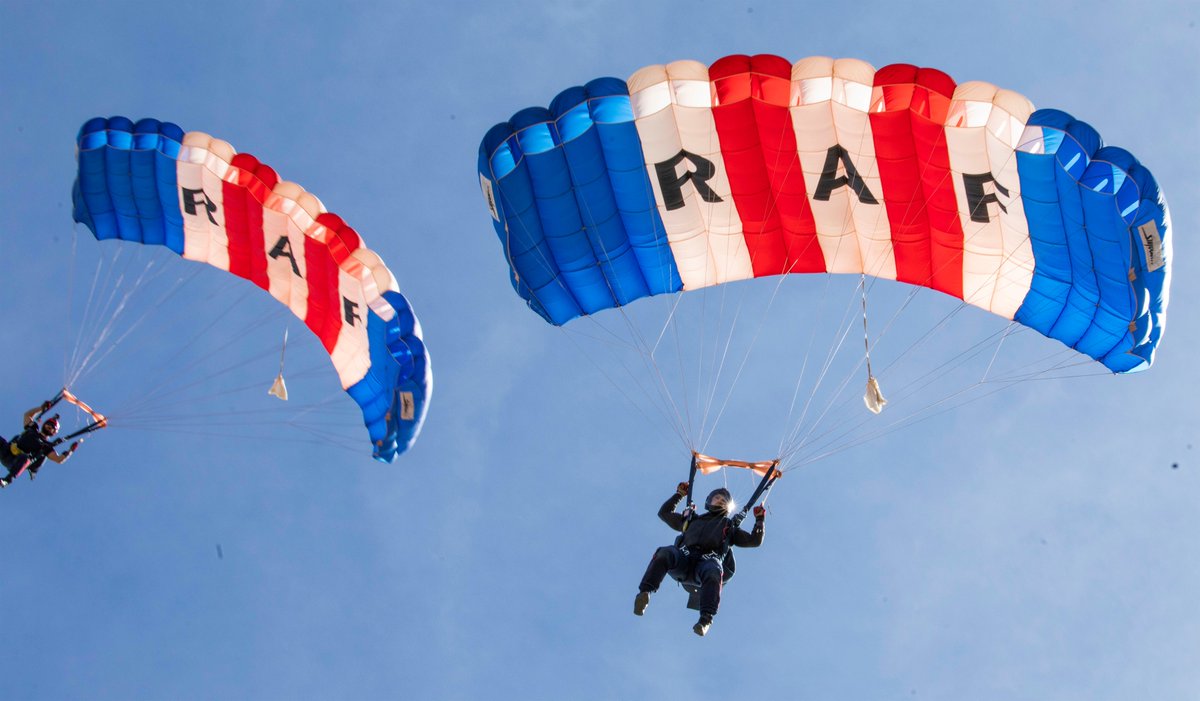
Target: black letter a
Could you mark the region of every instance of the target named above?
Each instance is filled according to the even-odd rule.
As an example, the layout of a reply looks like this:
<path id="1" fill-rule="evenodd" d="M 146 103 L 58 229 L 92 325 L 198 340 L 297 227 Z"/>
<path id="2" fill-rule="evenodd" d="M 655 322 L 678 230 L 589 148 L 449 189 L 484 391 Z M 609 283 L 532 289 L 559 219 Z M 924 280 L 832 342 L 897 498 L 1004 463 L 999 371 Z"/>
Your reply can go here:
<path id="1" fill-rule="evenodd" d="M 298 277 L 303 277 L 298 269 L 298 265 L 291 250 L 289 239 L 285 236 L 281 236 L 268 254 L 273 259 L 277 259 L 282 256 L 287 257 L 290 261 L 293 272 Z"/>
<path id="2" fill-rule="evenodd" d="M 833 191 L 843 186 L 849 186 L 856 194 L 860 202 L 866 204 L 879 204 L 864 182 L 850 158 L 848 153 L 840 144 L 836 144 L 828 150 L 821 176 L 813 196 L 816 201 L 829 201 Z M 845 175 L 837 176 L 840 165 L 845 171 Z"/>

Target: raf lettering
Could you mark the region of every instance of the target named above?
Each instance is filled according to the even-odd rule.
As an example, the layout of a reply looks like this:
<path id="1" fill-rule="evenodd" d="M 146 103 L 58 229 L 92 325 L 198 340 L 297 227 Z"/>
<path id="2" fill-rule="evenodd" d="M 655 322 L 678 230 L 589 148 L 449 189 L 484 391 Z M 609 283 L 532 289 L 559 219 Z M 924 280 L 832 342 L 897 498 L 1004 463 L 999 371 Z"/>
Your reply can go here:
<path id="1" fill-rule="evenodd" d="M 205 195 L 204 191 L 200 189 L 181 188 L 183 196 L 183 204 L 185 213 L 192 215 L 197 215 L 197 206 L 203 204 L 207 216 L 209 220 L 214 226 L 218 224 L 213 214 L 217 209 L 217 205 L 211 202 Z"/>
<path id="2" fill-rule="evenodd" d="M 683 185 L 690 180 L 698 193 L 706 202 L 714 203 L 723 201 L 706 182 L 716 175 L 716 167 L 713 162 L 682 149 L 678 154 L 670 159 L 655 164 L 655 169 L 667 211 L 679 209 L 685 206 Z M 685 169 L 682 174 L 678 173 L 677 166 L 685 160 L 691 165 L 691 169 Z"/>

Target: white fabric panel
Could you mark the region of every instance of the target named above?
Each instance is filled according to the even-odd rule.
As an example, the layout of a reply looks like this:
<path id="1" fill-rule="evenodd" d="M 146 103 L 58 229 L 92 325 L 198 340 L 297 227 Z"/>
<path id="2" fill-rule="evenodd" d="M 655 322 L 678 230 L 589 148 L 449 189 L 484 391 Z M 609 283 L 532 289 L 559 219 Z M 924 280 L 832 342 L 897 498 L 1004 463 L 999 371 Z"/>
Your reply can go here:
<path id="1" fill-rule="evenodd" d="M 395 311 L 388 302 L 381 297 L 382 293 L 386 291 L 399 292 L 398 283 L 390 271 L 376 253 L 364 247 L 360 247 L 351 254 L 352 258 L 363 267 L 362 283 L 365 297 L 369 306 L 382 320 L 389 321 L 395 316 Z"/>
<path id="2" fill-rule="evenodd" d="M 264 247 L 267 255 L 266 262 L 270 293 L 278 300 L 287 305 L 298 318 L 304 319 L 307 313 L 307 285 L 303 231 L 292 218 L 298 213 L 302 219 L 311 220 L 295 199 L 303 192 L 303 188 L 292 182 L 282 181 L 277 184 L 263 206 Z M 295 275 L 291 260 L 286 256 L 271 257 L 271 252 L 282 239 L 287 239 L 289 250 L 301 275 Z"/>
<path id="3" fill-rule="evenodd" d="M 202 132 L 187 132 L 184 137 L 176 166 L 177 188 L 184 235 L 184 258 L 213 265 L 224 270 L 229 270 L 228 241 L 225 234 L 222 177 L 229 171 L 229 162 L 234 154 L 231 146 Z M 191 195 L 184 190 L 201 190 L 202 194 Z M 211 213 L 205 202 L 216 206 Z M 194 213 L 188 213 L 188 206 L 193 206 Z"/>
<path id="4" fill-rule="evenodd" d="M 664 66 L 649 66 L 638 71 L 628 81 L 637 129 L 643 144 L 648 173 L 672 251 L 685 290 L 752 277 L 754 272 L 742 232 L 741 220 L 733 200 L 711 109 L 713 98 L 706 65 L 693 61 L 680 61 Z M 720 202 L 707 202 L 700 196 L 691 180 L 683 184 L 684 206 L 674 210 L 667 210 L 654 164 L 674 159 L 684 149 L 714 163 L 716 174 L 705 183 L 720 198 Z M 676 166 L 677 176 L 695 166 L 685 159 Z"/>
<path id="5" fill-rule="evenodd" d="M 963 256 L 963 296 L 964 301 L 1011 320 L 1026 296 L 1032 280 L 1034 259 L 1022 202 L 1015 153 L 1033 106 L 1023 96 L 982 82 L 968 82 L 957 87 L 949 112 L 945 130 L 960 218 L 964 233 Z M 1003 209 L 993 201 L 987 204 L 989 222 L 972 221 L 964 175 L 990 174 L 994 181 L 983 184 L 984 196 L 994 195 Z"/>
<path id="6" fill-rule="evenodd" d="M 386 290 L 399 291 L 396 282 L 378 255 L 368 249 L 360 247 L 340 264 L 339 289 L 341 296 L 357 305 L 356 312 L 361 319 L 353 324 L 348 323 L 343 310 L 339 335 L 331 356 L 344 387 L 348 388 L 364 376 L 370 366 L 369 347 L 370 343 L 367 326 L 368 315 L 372 310 L 385 322 L 395 317 L 395 310 L 379 295 Z"/>
<path id="7" fill-rule="evenodd" d="M 369 271 L 357 260 L 351 256 L 340 265 L 338 277 L 339 291 L 342 298 L 356 305 L 354 312 L 358 317 L 352 326 L 347 320 L 344 307 L 340 311 L 341 326 L 337 341 L 330 355 L 344 388 L 350 387 L 364 376 L 370 367 L 369 346 L 369 337 L 367 331 L 367 321 L 371 308 L 368 303 L 363 284 L 364 277 L 370 278 Z"/>
<path id="8" fill-rule="evenodd" d="M 795 63 L 792 70 L 793 102 L 790 112 L 806 187 L 828 273 L 865 273 L 894 280 L 896 272 L 890 227 L 885 208 L 868 113 L 871 99 L 874 67 L 859 60 L 812 57 Z M 844 185 L 835 189 L 827 201 L 814 199 L 830 149 L 838 145 L 842 146 L 877 204 L 863 203 L 852 188 Z M 837 176 L 846 176 L 845 169 L 839 164 Z"/>

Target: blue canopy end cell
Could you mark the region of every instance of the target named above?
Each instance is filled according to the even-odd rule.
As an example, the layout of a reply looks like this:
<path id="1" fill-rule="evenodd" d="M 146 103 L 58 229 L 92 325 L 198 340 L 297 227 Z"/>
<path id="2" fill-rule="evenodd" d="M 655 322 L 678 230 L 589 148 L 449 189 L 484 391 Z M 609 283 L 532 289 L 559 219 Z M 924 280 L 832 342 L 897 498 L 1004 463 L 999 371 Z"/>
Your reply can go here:
<path id="1" fill-rule="evenodd" d="M 1152 175 L 1126 150 L 1105 145 L 1094 128 L 1062 111 L 1047 109 L 1033 113 L 1028 126 L 1041 128 L 1040 136 L 1022 145 L 1017 155 L 1027 219 L 1036 263 L 1030 292 L 1015 319 L 1099 361 L 1117 374 L 1149 368 L 1165 323 L 1171 257 L 1170 218 L 1165 200 Z"/>
<path id="2" fill-rule="evenodd" d="M 366 376 L 346 391 L 361 407 L 373 448 L 373 458 L 388 464 L 413 445 L 423 425 L 432 388 L 432 373 L 428 355 L 422 342 L 420 325 L 406 299 L 398 292 L 386 291 L 382 296 L 397 312 L 391 320 L 385 321 L 372 311 L 368 315 L 371 367 Z"/>

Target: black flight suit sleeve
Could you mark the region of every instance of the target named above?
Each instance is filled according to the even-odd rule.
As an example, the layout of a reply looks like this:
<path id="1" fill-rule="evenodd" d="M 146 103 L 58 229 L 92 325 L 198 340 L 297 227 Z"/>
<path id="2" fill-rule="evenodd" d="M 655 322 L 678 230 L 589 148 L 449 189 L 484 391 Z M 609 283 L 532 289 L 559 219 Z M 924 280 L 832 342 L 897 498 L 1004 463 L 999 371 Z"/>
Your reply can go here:
<path id="1" fill-rule="evenodd" d="M 658 512 L 659 518 L 665 522 L 672 530 L 682 532 L 684 521 L 683 515 L 675 512 L 675 510 L 683 498 L 683 496 L 676 493 L 663 503 Z"/>
<path id="2" fill-rule="evenodd" d="M 764 526 L 764 520 L 756 520 L 752 529 L 749 533 L 739 527 L 734 533 L 731 541 L 732 545 L 740 547 L 757 547 L 761 545 L 763 541 L 765 533 Z"/>

